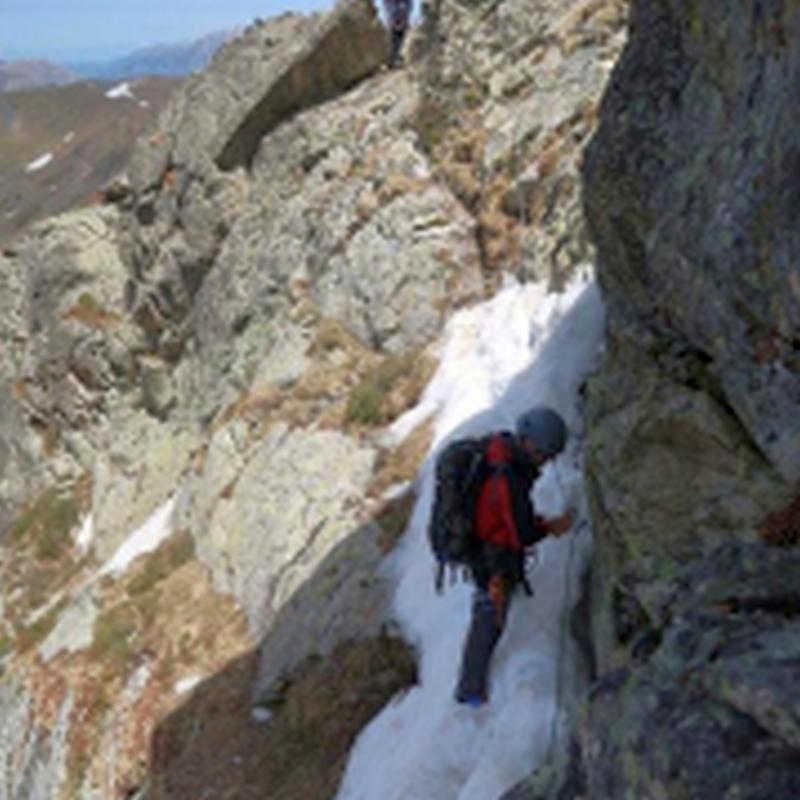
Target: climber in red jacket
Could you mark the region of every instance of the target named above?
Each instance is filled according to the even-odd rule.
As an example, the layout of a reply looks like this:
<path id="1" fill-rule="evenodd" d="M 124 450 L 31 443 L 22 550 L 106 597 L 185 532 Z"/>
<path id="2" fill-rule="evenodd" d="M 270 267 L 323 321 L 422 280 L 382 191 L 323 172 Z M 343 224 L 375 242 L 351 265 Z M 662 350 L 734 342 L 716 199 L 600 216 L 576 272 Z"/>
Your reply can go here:
<path id="1" fill-rule="evenodd" d="M 485 439 L 484 461 L 489 469 L 478 491 L 474 514 L 474 532 L 481 544 L 470 566 L 475 585 L 470 626 L 465 642 L 456 697 L 457 701 L 475 707 L 486 701 L 490 660 L 504 627 L 512 595 L 519 584 L 525 584 L 525 549 L 548 535 L 561 536 L 572 528 L 573 516 L 568 512 L 550 520 L 535 514 L 530 497 L 531 488 L 539 476 L 539 469 L 563 450 L 568 434 L 561 416 L 547 407 L 537 407 L 522 415 L 517 422 L 516 436 L 509 433 L 494 434 Z"/>

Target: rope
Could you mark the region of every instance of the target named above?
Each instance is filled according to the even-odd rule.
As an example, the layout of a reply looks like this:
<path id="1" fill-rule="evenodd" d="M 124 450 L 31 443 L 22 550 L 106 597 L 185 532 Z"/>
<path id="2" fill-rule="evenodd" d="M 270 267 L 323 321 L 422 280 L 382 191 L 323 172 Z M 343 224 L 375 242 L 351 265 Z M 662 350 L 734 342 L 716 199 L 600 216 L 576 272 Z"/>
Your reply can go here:
<path id="1" fill-rule="evenodd" d="M 567 630 L 569 619 L 569 602 L 571 591 L 572 565 L 574 560 L 575 538 L 580 530 L 587 522 L 583 521 L 576 531 L 570 535 L 570 539 L 567 563 L 565 574 L 565 585 L 563 599 L 562 619 L 560 627 L 556 664 L 557 669 L 556 680 L 556 698 L 555 709 L 551 719 L 550 737 L 547 752 L 548 761 L 553 760 L 558 732 L 558 725 L 562 710 L 563 696 L 563 671 Z"/>
<path id="2" fill-rule="evenodd" d="M 575 541 L 578 534 L 588 523 L 584 518 L 570 535 L 567 563 L 565 571 L 561 621 L 557 648 L 556 667 L 556 686 L 555 709 L 551 717 L 550 732 L 546 760 L 551 762 L 555 753 L 555 747 L 558 735 L 558 725 L 561 714 L 563 689 L 563 670 L 567 629 L 569 619 L 572 571 L 575 549 Z M 553 464 L 556 477 L 562 496 L 566 496 L 560 472 L 557 467 Z"/>

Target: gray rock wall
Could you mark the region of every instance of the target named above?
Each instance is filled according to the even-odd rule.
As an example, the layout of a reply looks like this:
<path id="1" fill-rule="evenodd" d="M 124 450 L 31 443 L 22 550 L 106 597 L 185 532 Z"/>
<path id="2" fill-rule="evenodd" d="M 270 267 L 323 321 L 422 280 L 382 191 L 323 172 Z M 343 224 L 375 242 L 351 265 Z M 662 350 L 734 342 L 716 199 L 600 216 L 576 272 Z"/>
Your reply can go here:
<path id="1" fill-rule="evenodd" d="M 787 101 L 795 90 L 800 61 L 786 36 L 797 29 L 797 11 L 760 6 L 747 15 L 735 15 L 727 5 L 637 3 L 629 43 L 604 101 L 601 127 L 586 157 L 586 210 L 599 250 L 599 273 L 611 311 L 607 362 L 591 391 L 591 469 L 605 552 L 621 545 L 630 567 L 650 579 L 658 565 L 648 561 L 648 551 L 657 551 L 657 562 L 684 562 L 725 537 L 752 538 L 757 522 L 786 499 L 800 476 L 798 440 L 800 372 L 795 345 L 798 338 L 798 242 L 790 211 L 796 200 L 782 168 L 794 151 L 794 103 Z M 643 584 L 632 591 L 642 603 L 648 587 Z M 625 569 L 615 565 L 612 581 Z"/>
<path id="2" fill-rule="evenodd" d="M 633 3 L 629 42 L 611 78 L 603 104 L 598 132 L 587 151 L 584 168 L 586 214 L 598 252 L 598 271 L 609 311 L 607 352 L 602 367 L 590 383 L 587 403 L 588 469 L 597 544 L 595 579 L 595 639 L 601 676 L 582 725 L 581 751 L 591 797 L 788 797 L 796 795 L 800 772 L 794 733 L 796 701 L 783 673 L 794 649 L 798 571 L 794 553 L 772 552 L 763 537 L 765 520 L 796 496 L 800 471 L 800 363 L 797 356 L 800 339 L 800 243 L 795 222 L 798 203 L 796 180 L 800 13 L 795 5 L 775 2 L 740 4 L 698 0 L 640 1 Z M 787 542 L 798 541 L 797 525 L 789 514 L 783 533 Z"/>

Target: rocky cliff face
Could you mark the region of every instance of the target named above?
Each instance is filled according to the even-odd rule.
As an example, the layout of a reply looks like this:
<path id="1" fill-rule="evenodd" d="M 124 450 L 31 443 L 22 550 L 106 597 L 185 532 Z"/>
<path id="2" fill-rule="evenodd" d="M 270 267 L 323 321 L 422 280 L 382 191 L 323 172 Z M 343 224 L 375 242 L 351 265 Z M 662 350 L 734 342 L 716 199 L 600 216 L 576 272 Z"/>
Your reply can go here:
<path id="1" fill-rule="evenodd" d="M 286 16 L 254 26 L 218 53 L 209 70 L 187 81 L 151 133 L 140 141 L 114 204 L 73 213 L 32 226 L 0 259 L 0 427 L 0 608 L 0 718 L 1 798 L 195 797 L 208 790 L 262 797 L 264 786 L 292 797 L 332 796 L 352 737 L 394 692 L 414 679 L 413 658 L 388 630 L 388 591 L 379 568 L 413 508 L 413 478 L 431 443 L 426 424 L 399 443 L 387 441 L 382 428 L 415 401 L 431 373 L 438 335 L 453 309 L 486 296 L 506 273 L 558 283 L 591 257 L 579 203 L 577 164 L 593 127 L 604 78 L 623 42 L 623 2 L 586 0 L 468 4 L 445 0 L 430 7 L 411 47 L 412 68 L 385 74 L 386 36 L 367 0 L 348 0 L 324 17 Z M 350 693 L 330 692 L 331 674 L 353 683 Z M 254 702 L 260 715 L 274 714 L 269 726 L 250 717 Z"/>
<path id="2" fill-rule="evenodd" d="M 728 2 L 634 2 L 630 38 L 604 99 L 599 130 L 588 151 L 584 169 L 587 218 L 598 249 L 598 270 L 610 312 L 607 357 L 588 394 L 589 471 L 597 535 L 595 643 L 602 677 L 585 716 L 581 740 L 588 797 L 794 797 L 800 788 L 798 694 L 788 677 L 799 635 L 796 552 L 771 549 L 798 542 L 797 490 L 800 477 L 800 314 L 796 120 L 798 105 L 800 11 L 788 3 L 753 3 L 746 10 Z"/>

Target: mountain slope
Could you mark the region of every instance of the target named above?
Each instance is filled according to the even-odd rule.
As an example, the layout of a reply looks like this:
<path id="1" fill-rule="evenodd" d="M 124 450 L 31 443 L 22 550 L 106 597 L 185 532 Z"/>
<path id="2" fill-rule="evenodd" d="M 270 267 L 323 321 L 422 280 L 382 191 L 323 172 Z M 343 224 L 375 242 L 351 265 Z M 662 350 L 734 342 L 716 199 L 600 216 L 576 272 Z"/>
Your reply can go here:
<path id="1" fill-rule="evenodd" d="M 98 198 L 99 190 L 124 170 L 134 143 L 139 136 L 152 125 L 159 112 L 166 104 L 178 82 L 167 79 L 149 79 L 134 83 L 131 95 L 113 96 L 113 84 L 77 83 L 67 87 L 53 87 L 21 92 L 11 92 L 0 96 L 0 241 L 7 241 L 29 223 Z"/>
<path id="2" fill-rule="evenodd" d="M 18 60 L 7 62 L 0 60 L 0 93 L 31 89 L 49 85 L 62 85 L 78 81 L 79 77 L 77 73 L 66 68 L 43 60 Z"/>

